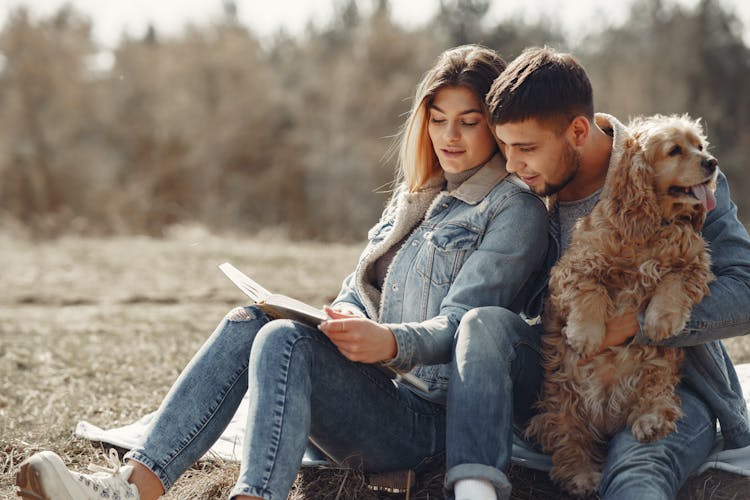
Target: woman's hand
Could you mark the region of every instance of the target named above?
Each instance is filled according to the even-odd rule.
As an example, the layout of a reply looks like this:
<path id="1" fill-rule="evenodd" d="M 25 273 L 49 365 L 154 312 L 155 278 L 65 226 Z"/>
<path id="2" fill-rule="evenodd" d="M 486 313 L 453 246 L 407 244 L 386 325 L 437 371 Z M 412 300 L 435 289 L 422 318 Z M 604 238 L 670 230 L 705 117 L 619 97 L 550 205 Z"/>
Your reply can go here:
<path id="1" fill-rule="evenodd" d="M 358 316 L 346 315 L 334 310 L 329 307 L 324 307 L 325 312 L 331 319 L 323 322 L 318 327 L 336 346 L 348 360 L 365 363 L 372 363 L 389 360 L 395 357 L 397 350 L 395 337 L 390 329 L 370 319 Z"/>

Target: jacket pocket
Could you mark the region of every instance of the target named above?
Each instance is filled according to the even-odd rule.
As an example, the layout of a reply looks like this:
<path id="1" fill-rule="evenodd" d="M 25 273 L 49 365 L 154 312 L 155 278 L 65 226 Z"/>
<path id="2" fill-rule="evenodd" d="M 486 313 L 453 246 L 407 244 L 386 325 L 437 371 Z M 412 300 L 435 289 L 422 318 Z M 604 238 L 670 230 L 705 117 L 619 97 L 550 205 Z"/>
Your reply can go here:
<path id="1" fill-rule="evenodd" d="M 425 244 L 417 257 L 416 266 L 417 273 L 425 279 L 435 285 L 450 285 L 453 281 L 460 268 L 467 256 L 477 248 L 481 233 L 466 226 L 454 224 L 438 226 L 424 234 Z"/>

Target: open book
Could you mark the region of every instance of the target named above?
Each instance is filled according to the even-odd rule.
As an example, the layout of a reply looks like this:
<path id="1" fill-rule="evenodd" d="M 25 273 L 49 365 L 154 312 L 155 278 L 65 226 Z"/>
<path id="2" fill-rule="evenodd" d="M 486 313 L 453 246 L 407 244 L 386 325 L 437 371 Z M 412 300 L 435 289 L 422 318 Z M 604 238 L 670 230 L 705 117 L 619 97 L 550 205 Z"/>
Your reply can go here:
<path id="1" fill-rule="evenodd" d="M 219 265 L 220 270 L 261 309 L 270 317 L 280 319 L 291 319 L 315 327 L 329 318 L 324 311 L 282 294 L 276 294 L 269 291 L 228 262 Z M 410 373 L 401 372 L 390 367 L 378 363 L 373 365 L 380 369 L 390 377 L 410 386 L 425 394 L 429 392 L 427 384 L 422 380 Z"/>

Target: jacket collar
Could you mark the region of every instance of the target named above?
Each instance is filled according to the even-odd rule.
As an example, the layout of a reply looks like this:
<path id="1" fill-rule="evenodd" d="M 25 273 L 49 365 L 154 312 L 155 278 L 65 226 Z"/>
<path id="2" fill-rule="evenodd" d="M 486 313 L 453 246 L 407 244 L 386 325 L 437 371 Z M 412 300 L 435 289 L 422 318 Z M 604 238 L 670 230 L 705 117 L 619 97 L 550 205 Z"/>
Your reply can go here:
<path id="1" fill-rule="evenodd" d="M 448 194 L 470 205 L 475 205 L 485 198 L 496 185 L 505 178 L 508 174 L 505 168 L 505 159 L 497 152 L 488 162 L 473 175 L 465 181 L 456 189 Z"/>

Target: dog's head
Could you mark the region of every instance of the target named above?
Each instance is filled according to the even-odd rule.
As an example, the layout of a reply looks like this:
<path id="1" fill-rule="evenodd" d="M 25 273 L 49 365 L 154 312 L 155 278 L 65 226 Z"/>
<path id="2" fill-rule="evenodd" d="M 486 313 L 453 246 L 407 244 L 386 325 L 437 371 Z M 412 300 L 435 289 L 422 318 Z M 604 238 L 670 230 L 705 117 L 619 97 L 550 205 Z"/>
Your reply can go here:
<path id="1" fill-rule="evenodd" d="M 624 152 L 618 164 L 610 169 L 607 178 L 605 191 L 609 210 L 626 237 L 636 239 L 647 236 L 662 223 L 689 221 L 697 231 L 704 222 L 706 213 L 715 206 L 715 183 L 718 171 L 718 161 L 706 151 L 707 142 L 699 121 L 690 119 L 687 115 L 653 116 L 636 118 L 627 125 L 631 136 L 627 138 Z"/>
<path id="2" fill-rule="evenodd" d="M 714 195 L 718 170 L 718 161 L 706 151 L 708 144 L 699 120 L 693 120 L 686 115 L 656 115 L 651 117 L 634 119 L 629 125 L 631 132 L 642 148 L 644 159 L 653 168 L 654 186 L 662 218 L 666 221 L 689 220 L 698 228 L 702 226 L 706 213 L 714 208 L 716 204 Z"/>

